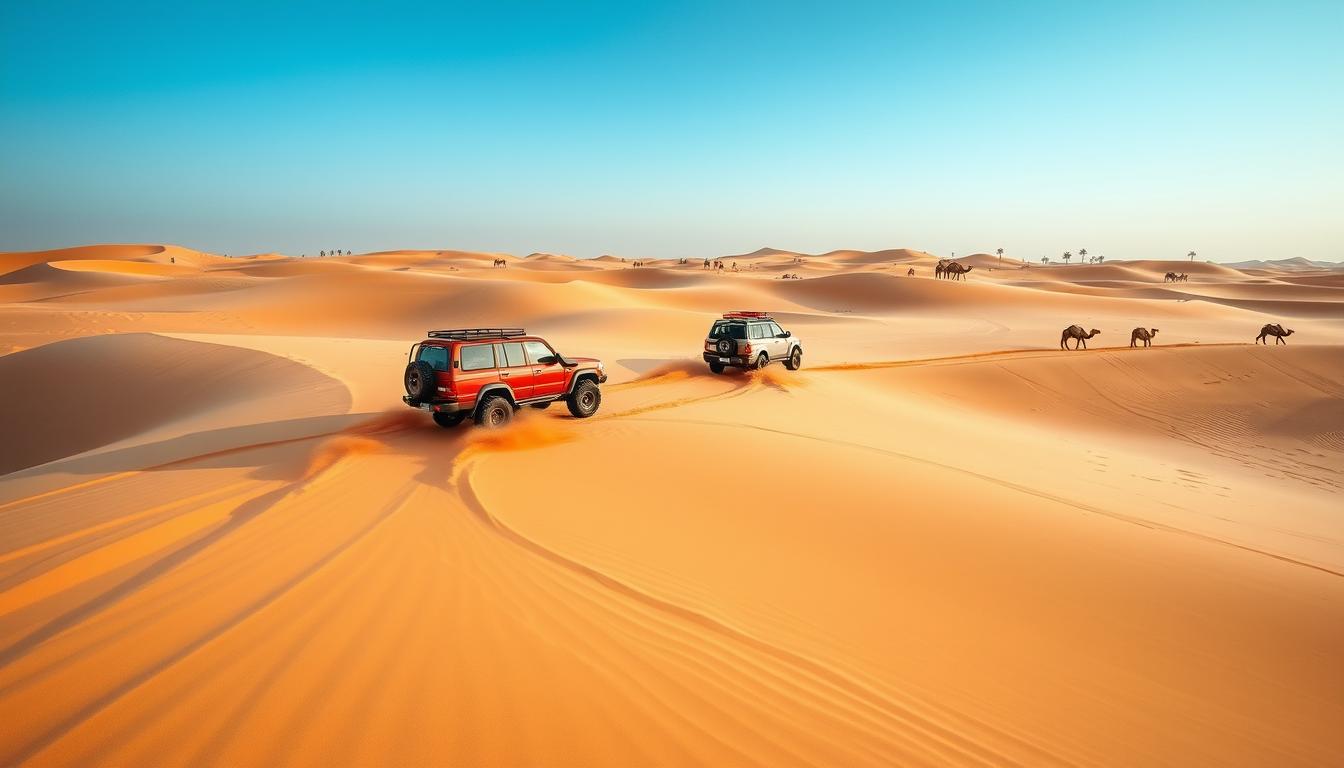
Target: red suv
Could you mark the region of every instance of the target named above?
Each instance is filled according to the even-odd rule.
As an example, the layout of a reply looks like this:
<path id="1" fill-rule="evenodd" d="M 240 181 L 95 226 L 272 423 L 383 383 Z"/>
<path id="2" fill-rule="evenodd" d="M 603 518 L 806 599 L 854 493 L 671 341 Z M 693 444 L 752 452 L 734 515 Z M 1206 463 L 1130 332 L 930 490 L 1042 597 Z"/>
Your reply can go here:
<path id="1" fill-rule="evenodd" d="M 411 346 L 404 375 L 405 401 L 411 407 L 430 411 L 436 423 L 446 428 L 455 426 L 470 415 L 479 426 L 499 427 L 509 423 L 516 409 L 526 405 L 541 409 L 563 399 L 573 417 L 586 418 L 596 413 L 602 400 L 599 385 L 608 379 L 603 362 L 593 358 L 569 358 L 555 351 L 546 341 L 519 328 L 480 328 L 430 331 L 426 340 Z"/>

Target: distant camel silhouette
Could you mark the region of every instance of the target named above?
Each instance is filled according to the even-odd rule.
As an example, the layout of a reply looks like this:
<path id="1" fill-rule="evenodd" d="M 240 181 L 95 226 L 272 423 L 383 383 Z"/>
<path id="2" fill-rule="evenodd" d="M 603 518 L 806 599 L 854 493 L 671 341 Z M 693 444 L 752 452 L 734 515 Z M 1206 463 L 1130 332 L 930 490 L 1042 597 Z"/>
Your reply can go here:
<path id="1" fill-rule="evenodd" d="M 1182 282 L 1188 282 L 1189 275 L 1185 273 L 1182 273 L 1175 279 Z"/>
<path id="2" fill-rule="evenodd" d="M 913 276 L 915 275 L 915 271 L 913 267 L 912 267 L 908 269 L 907 276 Z"/>
<path id="3" fill-rule="evenodd" d="M 956 262 L 952 262 L 946 266 L 945 273 L 953 280 L 961 280 L 965 274 L 970 272 L 975 267 L 971 266 L 964 266 Z"/>
<path id="4" fill-rule="evenodd" d="M 1176 273 L 1168 271 L 1164 276 L 1164 282 L 1175 282 L 1179 276 Z"/>
<path id="5" fill-rule="evenodd" d="M 502 258 L 498 258 L 493 260 L 492 268 L 502 267 L 507 268 L 507 261 Z"/>
<path id="6" fill-rule="evenodd" d="M 1090 332 L 1077 325 L 1071 325 L 1062 332 L 1060 344 L 1062 349 L 1069 349 L 1066 342 L 1070 339 L 1074 339 L 1076 342 L 1074 349 L 1081 347 L 1086 348 L 1086 340 L 1100 333 L 1098 329 L 1092 329 Z"/>
<path id="7" fill-rule="evenodd" d="M 1293 329 L 1284 329 L 1282 325 L 1277 323 L 1264 325 L 1256 339 L 1257 343 L 1268 343 L 1264 340 L 1268 336 L 1274 336 L 1276 339 L 1276 345 L 1281 343 L 1286 345 L 1285 337 L 1294 333 Z"/>
<path id="8" fill-rule="evenodd" d="M 1145 347 L 1151 346 L 1151 342 L 1157 333 L 1159 329 L 1154 328 L 1150 329 L 1140 327 L 1133 330 L 1131 336 L 1131 348 L 1135 347 L 1140 340 Z"/>

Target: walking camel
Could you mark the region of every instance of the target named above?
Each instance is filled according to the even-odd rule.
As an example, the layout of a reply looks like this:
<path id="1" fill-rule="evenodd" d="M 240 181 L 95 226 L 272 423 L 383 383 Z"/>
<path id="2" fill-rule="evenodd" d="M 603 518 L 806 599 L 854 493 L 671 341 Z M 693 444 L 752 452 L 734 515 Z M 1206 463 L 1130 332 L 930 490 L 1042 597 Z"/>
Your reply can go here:
<path id="1" fill-rule="evenodd" d="M 947 261 L 940 259 L 935 266 L 935 277 L 940 280 L 944 277 L 947 267 Z"/>
<path id="2" fill-rule="evenodd" d="M 952 262 L 946 266 L 945 273 L 953 280 L 961 280 L 965 274 L 970 272 L 975 267 L 971 266 L 964 266 L 956 262 Z"/>
<path id="3" fill-rule="evenodd" d="M 1155 328 L 1149 329 L 1139 327 L 1132 330 L 1130 348 L 1137 347 L 1137 342 L 1142 341 L 1145 348 L 1151 346 L 1152 340 L 1160 330 Z"/>
<path id="4" fill-rule="evenodd" d="M 1264 343 L 1267 345 L 1266 336 L 1274 336 L 1276 339 L 1276 345 L 1280 343 L 1286 345 L 1285 337 L 1294 333 L 1294 329 L 1284 329 L 1282 324 L 1267 324 L 1263 326 L 1259 334 L 1256 338 L 1256 343 Z"/>
<path id="5" fill-rule="evenodd" d="M 1072 325 L 1063 330 L 1060 343 L 1061 349 L 1069 349 L 1066 342 L 1070 339 L 1074 339 L 1076 343 L 1073 349 L 1086 348 L 1086 340 L 1100 333 L 1099 329 L 1093 329 L 1090 331 L 1086 331 L 1081 327 L 1077 325 Z"/>
<path id="6" fill-rule="evenodd" d="M 908 269 L 907 276 L 915 276 L 915 269 L 912 267 Z"/>
<path id="7" fill-rule="evenodd" d="M 507 261 L 502 258 L 497 258 L 493 260 L 492 268 L 498 268 L 500 267 L 507 268 Z"/>

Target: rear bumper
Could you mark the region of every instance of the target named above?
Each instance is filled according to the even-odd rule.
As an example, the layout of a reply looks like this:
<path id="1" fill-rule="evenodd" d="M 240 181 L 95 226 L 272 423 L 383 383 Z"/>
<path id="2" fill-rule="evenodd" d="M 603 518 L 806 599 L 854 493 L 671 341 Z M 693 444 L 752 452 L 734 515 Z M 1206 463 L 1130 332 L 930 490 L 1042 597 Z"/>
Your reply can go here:
<path id="1" fill-rule="evenodd" d="M 707 351 L 702 353 L 705 363 L 715 363 L 733 367 L 747 367 L 751 365 L 751 361 L 748 358 L 740 356 L 721 356 Z"/>
<path id="2" fill-rule="evenodd" d="M 402 399 L 409 407 L 432 412 L 452 414 L 470 410 L 470 406 L 456 402 L 441 402 L 421 403 L 413 400 L 407 395 L 403 395 Z"/>

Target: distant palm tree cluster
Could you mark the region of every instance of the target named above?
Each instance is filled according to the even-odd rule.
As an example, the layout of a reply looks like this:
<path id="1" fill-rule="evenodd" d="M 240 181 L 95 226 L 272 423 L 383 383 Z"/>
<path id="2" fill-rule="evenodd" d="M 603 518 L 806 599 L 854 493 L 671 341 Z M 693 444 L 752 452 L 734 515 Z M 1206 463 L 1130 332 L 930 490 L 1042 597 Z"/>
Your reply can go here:
<path id="1" fill-rule="evenodd" d="M 319 256 L 322 257 L 342 255 L 352 255 L 352 252 L 348 250 L 337 249 L 330 251 L 323 250 L 319 252 Z M 306 257 L 306 254 L 302 254 L 301 257 Z"/>
<path id="2" fill-rule="evenodd" d="M 1079 264 L 1099 264 L 1104 262 L 1104 255 L 1097 255 L 1089 257 L 1086 247 L 1078 250 L 1077 258 Z M 1073 251 L 1065 251 L 1060 258 L 1067 266 L 1074 257 Z M 1043 255 L 1040 259 L 1042 264 L 1049 264 L 1051 260 L 1048 256 Z"/>

